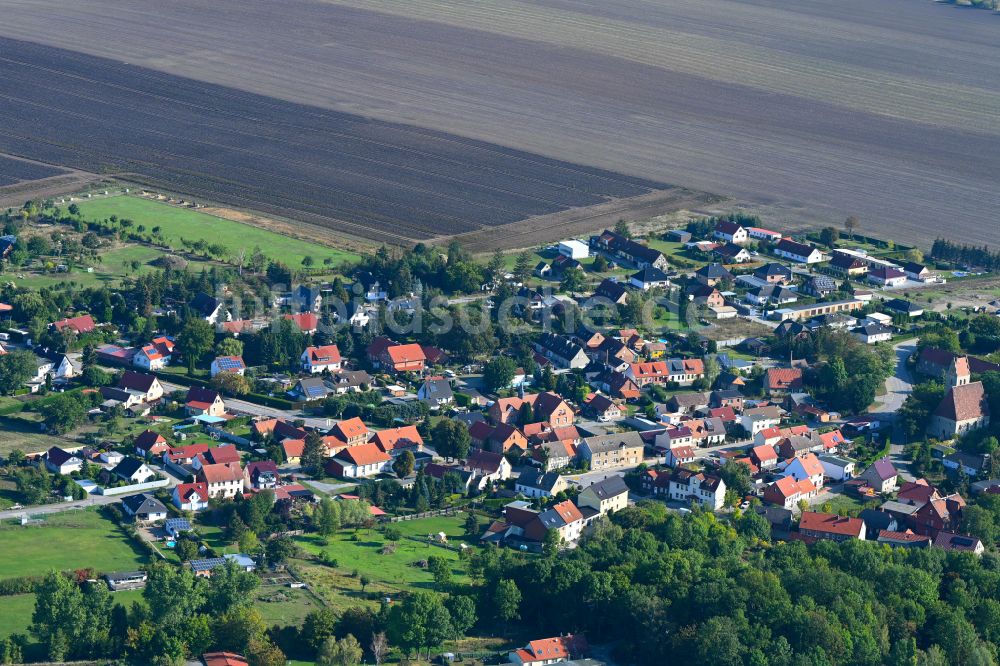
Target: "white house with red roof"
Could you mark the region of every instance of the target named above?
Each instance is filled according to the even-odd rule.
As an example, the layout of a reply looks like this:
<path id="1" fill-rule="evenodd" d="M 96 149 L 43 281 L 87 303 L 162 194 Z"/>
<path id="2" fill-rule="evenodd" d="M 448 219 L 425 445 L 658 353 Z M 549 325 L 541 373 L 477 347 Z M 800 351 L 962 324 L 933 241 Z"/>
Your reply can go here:
<path id="1" fill-rule="evenodd" d="M 208 508 L 210 497 L 207 484 L 202 482 L 180 484 L 173 489 L 172 498 L 173 504 L 179 509 L 183 511 L 192 511 L 196 512 Z"/>
<path id="2" fill-rule="evenodd" d="M 342 358 L 337 345 L 314 346 L 307 347 L 300 356 L 300 360 L 304 371 L 314 374 L 326 371 L 335 372 L 339 372 L 342 367 Z"/>
<path id="3" fill-rule="evenodd" d="M 511 652 L 508 656 L 509 662 L 521 666 L 541 666 L 581 658 L 586 656 L 588 648 L 585 638 L 581 635 L 571 635 L 541 639 L 529 642 L 525 647 Z"/>
<path id="4" fill-rule="evenodd" d="M 799 532 L 803 535 L 817 539 L 823 539 L 837 541 L 844 541 L 852 539 L 864 539 L 866 534 L 866 526 L 864 521 L 859 518 L 844 517 L 834 514 L 815 512 L 803 512 L 799 524 Z"/>
<path id="5" fill-rule="evenodd" d="M 665 464 L 670 467 L 675 467 L 686 464 L 693 463 L 695 459 L 695 455 L 694 448 L 689 445 L 684 446 L 678 446 L 669 448 L 666 452 L 665 457 Z"/>
<path id="6" fill-rule="evenodd" d="M 166 336 L 159 336 L 152 339 L 150 343 L 139 348 L 132 357 L 132 364 L 136 367 L 148 371 L 158 370 L 170 364 L 175 345 L 174 341 L 170 338 Z"/>
<path id="7" fill-rule="evenodd" d="M 390 471 L 393 458 L 373 443 L 365 443 L 344 449 L 335 455 L 327 465 L 327 471 L 336 476 L 347 478 L 363 478 L 373 476 Z"/>
<path id="8" fill-rule="evenodd" d="M 198 470 L 197 479 L 206 485 L 208 493 L 210 497 L 230 498 L 244 491 L 244 472 L 239 462 L 227 462 L 225 463 L 205 464 Z"/>
<path id="9" fill-rule="evenodd" d="M 332 435 L 343 441 L 349 446 L 355 446 L 367 442 L 369 438 L 370 432 L 362 420 L 358 417 L 354 417 L 335 423 L 328 434 Z"/>
<path id="10" fill-rule="evenodd" d="M 141 456 L 148 454 L 159 456 L 168 450 L 169 446 L 166 439 L 158 433 L 147 429 L 136 437 L 134 441 L 134 446 L 137 454 Z"/>
<path id="11" fill-rule="evenodd" d="M 225 405 L 221 396 L 217 391 L 201 387 L 191 387 L 188 391 L 185 400 L 185 407 L 187 414 L 192 416 L 203 415 L 222 417 L 225 413 Z"/>

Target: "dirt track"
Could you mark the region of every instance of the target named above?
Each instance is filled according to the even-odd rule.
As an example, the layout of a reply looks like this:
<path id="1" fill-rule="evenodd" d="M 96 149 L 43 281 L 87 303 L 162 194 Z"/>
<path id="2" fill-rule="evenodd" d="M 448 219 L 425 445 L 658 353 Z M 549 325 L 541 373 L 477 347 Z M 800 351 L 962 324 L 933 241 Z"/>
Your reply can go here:
<path id="1" fill-rule="evenodd" d="M 777 218 L 775 224 L 839 222 L 848 214 L 858 214 L 867 232 L 926 242 L 943 232 L 971 242 L 998 243 L 1000 155 L 1000 25 L 988 12 L 965 10 L 914 0 L 799 0 L 615 0 L 407 0 L 295 0 L 284 2 L 100 0 L 59 6 L 57 18 L 47 0 L 0 0 L 0 34 L 37 40 L 281 98 L 456 133 L 565 160 L 739 198 Z"/>

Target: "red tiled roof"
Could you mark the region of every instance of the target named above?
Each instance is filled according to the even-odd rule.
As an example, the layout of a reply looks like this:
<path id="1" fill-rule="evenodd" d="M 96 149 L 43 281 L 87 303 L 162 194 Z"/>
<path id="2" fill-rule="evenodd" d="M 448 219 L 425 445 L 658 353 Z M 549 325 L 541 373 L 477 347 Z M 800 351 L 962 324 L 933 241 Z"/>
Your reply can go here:
<path id="1" fill-rule="evenodd" d="M 802 370 L 798 368 L 769 368 L 767 371 L 767 387 L 771 390 L 790 390 L 802 387 Z"/>
<path id="2" fill-rule="evenodd" d="M 248 661 L 242 656 L 234 653 L 226 652 L 213 652 L 211 653 L 205 653 L 201 656 L 206 666 L 248 666 Z"/>
<path id="3" fill-rule="evenodd" d="M 243 471 L 239 463 L 233 462 L 228 463 L 223 463 L 203 465 L 199 473 L 206 483 L 220 483 L 239 480 L 243 479 Z"/>
<path id="4" fill-rule="evenodd" d="M 368 434 L 368 428 L 359 417 L 352 417 L 352 418 L 341 421 L 331 428 L 331 434 L 338 435 L 343 439 L 348 440 Z"/>
<path id="5" fill-rule="evenodd" d="M 385 462 L 392 458 L 373 443 L 365 443 L 355 446 L 346 448 L 337 454 L 335 458 L 348 462 L 357 466 L 362 466 Z"/>
<path id="6" fill-rule="evenodd" d="M 800 521 L 799 527 L 800 531 L 805 530 L 821 532 L 831 534 L 858 537 L 864 525 L 863 521 L 858 518 L 842 517 L 837 515 L 817 512 L 803 512 Z"/>
<path id="7" fill-rule="evenodd" d="M 387 452 L 399 446 L 419 446 L 424 443 L 416 427 L 411 425 L 401 427 L 383 430 L 375 433 L 371 441 L 383 450 Z"/>
<path id="8" fill-rule="evenodd" d="M 394 364 L 409 363 L 421 361 L 425 361 L 426 357 L 420 345 L 416 344 L 404 344 L 387 347 L 386 352 L 391 360 Z"/>
<path id="9" fill-rule="evenodd" d="M 342 360 L 338 346 L 334 344 L 316 347 L 308 347 L 305 351 L 308 360 L 313 364 L 325 364 L 338 363 Z"/>
<path id="10" fill-rule="evenodd" d="M 319 319 L 314 313 L 308 312 L 307 313 L 293 314 L 295 315 L 289 314 L 284 315 L 284 319 L 292 321 L 301 331 L 306 332 L 315 331 L 318 327 Z"/>
<path id="11" fill-rule="evenodd" d="M 52 325 L 56 330 L 62 332 L 66 327 L 78 334 L 86 333 L 94 330 L 97 326 L 90 314 L 60 320 L 55 322 Z"/>

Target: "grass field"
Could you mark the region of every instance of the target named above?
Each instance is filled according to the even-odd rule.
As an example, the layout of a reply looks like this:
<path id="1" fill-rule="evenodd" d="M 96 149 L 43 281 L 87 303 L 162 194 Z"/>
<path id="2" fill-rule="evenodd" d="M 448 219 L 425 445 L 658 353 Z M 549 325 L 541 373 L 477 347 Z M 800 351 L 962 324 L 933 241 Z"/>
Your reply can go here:
<path id="1" fill-rule="evenodd" d="M 311 562 L 299 562 L 296 567 L 305 581 L 332 606 L 340 608 L 361 604 L 375 607 L 380 596 L 392 596 L 405 591 L 433 589 L 433 577 L 428 571 L 414 564 L 433 555 L 453 561 L 452 573 L 454 582 L 464 582 L 468 580 L 465 568 L 455 551 L 405 538 L 407 536 L 424 537 L 428 534 L 444 531 L 457 544 L 464 533 L 460 523 L 464 519 L 460 516 L 424 519 L 393 524 L 406 536 L 396 542 L 396 551 L 386 555 L 380 552 L 386 543 L 382 534 L 376 531 L 358 531 L 356 541 L 352 540 L 354 531 L 343 531 L 330 538 L 324 546 L 317 535 L 296 536 L 296 541 L 306 552 L 314 554 L 324 553 L 337 560 L 337 567 L 330 567 Z M 362 591 L 360 576 L 367 576 L 372 582 Z"/>
<path id="2" fill-rule="evenodd" d="M 27 634 L 30 625 L 35 602 L 35 594 L 24 594 L 20 595 L 0 597 L 0 640 L 14 633 L 22 633 Z M 112 592 L 112 599 L 114 603 L 122 603 L 126 608 L 130 608 L 135 601 L 142 602 L 142 590 L 137 590 Z"/>
<path id="3" fill-rule="evenodd" d="M 78 202 L 84 219 L 96 221 L 108 218 L 112 215 L 133 220 L 138 225 L 142 224 L 148 229 L 158 225 L 166 242 L 176 249 L 182 248 L 181 239 L 192 241 L 203 240 L 208 243 L 222 243 L 233 256 L 245 248 L 248 256 L 257 246 L 270 258 L 282 261 L 297 268 L 305 256 L 311 256 L 319 267 L 327 257 L 337 264 L 356 259 L 356 254 L 278 234 L 267 230 L 156 201 L 132 196 L 115 196 L 107 198 Z M 147 261 L 161 254 L 150 248 L 137 247 L 131 253 L 141 255 L 147 250 L 153 254 Z M 138 257 L 123 256 L 114 260 L 124 263 Z"/>
<path id="4" fill-rule="evenodd" d="M 27 527 L 7 524 L 0 528 L 0 578 L 35 575 L 42 575 L 51 570 L 71 570 L 90 567 L 102 572 L 134 569 L 148 561 L 146 554 L 138 550 L 116 525 L 100 516 L 95 509 L 66 512 L 47 516 L 43 525 Z"/>

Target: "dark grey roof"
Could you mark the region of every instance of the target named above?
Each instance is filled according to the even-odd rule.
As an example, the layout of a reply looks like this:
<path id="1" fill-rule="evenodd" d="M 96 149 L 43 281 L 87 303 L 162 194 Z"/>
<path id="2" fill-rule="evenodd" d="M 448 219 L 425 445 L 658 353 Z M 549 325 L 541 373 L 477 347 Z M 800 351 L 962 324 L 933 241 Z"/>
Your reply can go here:
<path id="1" fill-rule="evenodd" d="M 449 381 L 446 379 L 427 379 L 423 386 L 426 399 L 438 400 L 452 398 L 453 396 L 453 391 Z"/>
<path id="2" fill-rule="evenodd" d="M 560 479 L 560 475 L 555 472 L 542 473 L 538 471 L 532 470 L 522 473 L 517 480 L 517 485 L 551 492 Z"/>
<path id="3" fill-rule="evenodd" d="M 543 332 L 537 340 L 537 344 L 560 358 L 568 359 L 572 359 L 582 352 L 582 347 L 573 342 L 568 338 L 549 332 Z"/>
<path id="4" fill-rule="evenodd" d="M 696 275 L 709 279 L 731 279 L 732 275 L 729 270 L 725 268 L 722 264 L 716 263 L 710 263 L 697 270 Z"/>
<path id="5" fill-rule="evenodd" d="M 147 493 L 143 493 L 126 497 L 121 501 L 130 514 L 134 515 L 140 513 L 166 513 L 166 508 L 161 502 L 151 495 Z"/>
<path id="6" fill-rule="evenodd" d="M 618 496 L 629 491 L 623 477 L 618 475 L 614 475 L 592 485 L 588 489 L 595 493 L 599 499 L 605 499 Z"/>
<path id="7" fill-rule="evenodd" d="M 124 478 L 129 478 L 138 471 L 139 471 L 144 464 L 144 460 L 129 456 L 126 457 L 112 470 L 114 474 Z"/>
<path id="8" fill-rule="evenodd" d="M 191 301 L 190 305 L 190 309 L 204 317 L 208 317 L 212 315 L 219 306 L 219 301 L 203 292 L 199 292 Z"/>
<path id="9" fill-rule="evenodd" d="M 640 433 L 633 431 L 621 433 L 615 433 L 590 437 L 584 440 L 591 452 L 594 453 L 610 451 L 622 448 L 628 448 L 643 447 L 643 442 Z"/>
<path id="10" fill-rule="evenodd" d="M 663 271 L 655 267 L 649 266 L 637 272 L 631 276 L 631 278 L 644 283 L 659 282 L 668 281 L 668 276 Z"/>

